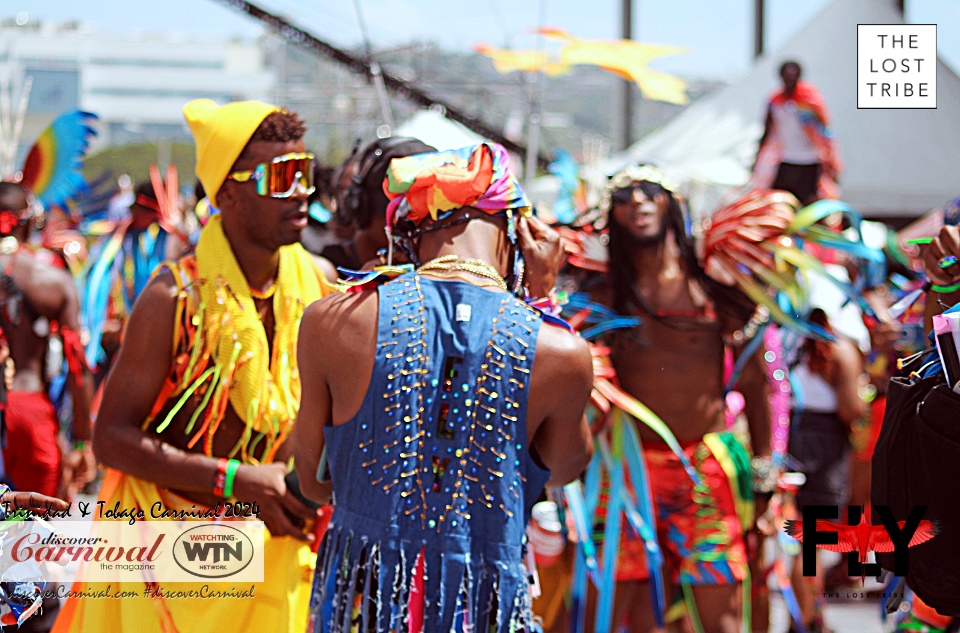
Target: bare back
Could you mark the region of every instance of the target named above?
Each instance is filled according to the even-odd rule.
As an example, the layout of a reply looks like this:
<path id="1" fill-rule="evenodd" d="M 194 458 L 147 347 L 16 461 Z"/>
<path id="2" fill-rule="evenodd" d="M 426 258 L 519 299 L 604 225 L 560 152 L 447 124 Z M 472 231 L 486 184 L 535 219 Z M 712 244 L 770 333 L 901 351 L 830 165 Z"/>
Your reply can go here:
<path id="1" fill-rule="evenodd" d="M 378 304 L 377 291 L 351 295 L 334 295 L 316 303 L 305 312 L 300 338 L 300 365 L 303 382 L 303 395 L 297 431 L 307 433 L 304 422 L 312 429 L 308 434 L 316 440 L 322 433 L 322 424 L 344 424 L 356 415 L 363 404 L 373 373 L 378 331 Z M 589 433 L 581 418 L 592 386 L 592 368 L 588 348 L 582 340 L 558 328 L 540 327 L 529 389 L 526 424 L 528 441 L 554 474 L 553 480 L 560 478 L 568 480 L 579 474 L 585 464 L 584 455 L 590 442 Z M 321 342 L 324 352 L 311 357 L 307 350 Z M 302 444 L 297 441 L 297 462 L 300 469 Z"/>
<path id="2" fill-rule="evenodd" d="M 46 387 L 44 372 L 51 326 L 53 322 L 76 320 L 77 296 L 72 287 L 73 281 L 68 272 L 42 260 L 39 255 L 23 251 L 7 255 L 0 255 L 0 268 L 8 279 L 3 290 L 4 300 L 11 307 L 6 313 L 17 314 L 12 323 L 8 323 L 4 317 L 2 326 L 10 346 L 10 352 L 16 371 L 12 388 L 17 391 L 34 392 L 44 391 Z M 66 326 L 76 328 L 78 324 L 66 322 Z M 73 314 L 66 314 L 71 306 Z"/>

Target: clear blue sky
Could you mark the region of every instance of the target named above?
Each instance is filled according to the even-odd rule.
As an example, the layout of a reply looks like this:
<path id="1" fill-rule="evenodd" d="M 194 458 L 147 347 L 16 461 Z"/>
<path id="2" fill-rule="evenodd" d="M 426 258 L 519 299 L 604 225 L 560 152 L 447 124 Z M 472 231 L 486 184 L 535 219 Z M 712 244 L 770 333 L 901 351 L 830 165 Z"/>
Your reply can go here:
<path id="1" fill-rule="evenodd" d="M 467 50 L 480 43 L 519 48 L 536 48 L 538 39 L 528 33 L 539 25 L 542 10 L 545 25 L 561 28 L 581 37 L 619 38 L 620 0 L 259 0 L 262 7 L 285 16 L 332 43 L 343 46 L 357 45 L 363 40 L 354 2 L 360 3 L 374 49 L 401 46 L 414 41 L 434 41 L 446 49 Z M 694 77 L 731 79 L 746 72 L 751 64 L 753 29 L 753 0 L 634 0 L 634 39 L 687 46 L 689 54 L 659 61 L 657 68 Z M 262 32 L 258 23 L 216 0 L 125 0 L 121 2 L 64 0 L 0 0 L 0 18 L 12 18 L 22 11 L 39 20 L 79 20 L 96 29 L 106 31 L 166 31 L 220 38 L 235 36 L 253 38 Z M 960 69 L 960 0 L 907 0 L 907 20 L 912 23 L 938 23 L 938 41 L 941 57 L 955 69 Z M 827 5 L 830 0 L 767 0 L 767 50 L 775 49 Z"/>

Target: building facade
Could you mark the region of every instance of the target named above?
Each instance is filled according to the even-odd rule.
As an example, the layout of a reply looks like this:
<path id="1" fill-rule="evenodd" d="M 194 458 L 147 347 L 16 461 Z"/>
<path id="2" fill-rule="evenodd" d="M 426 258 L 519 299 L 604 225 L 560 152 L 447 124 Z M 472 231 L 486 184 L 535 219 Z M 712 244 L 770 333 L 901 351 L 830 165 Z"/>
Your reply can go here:
<path id="1" fill-rule="evenodd" d="M 207 39 L 190 39 L 155 33 L 112 33 L 93 32 L 76 23 L 37 23 L 8 20 L 0 23 L 0 79 L 11 85 L 12 109 L 16 110 L 22 90 L 30 77 L 32 82 L 18 156 L 20 160 L 39 133 L 60 113 L 75 108 L 91 111 L 100 117 L 99 133 L 90 151 L 110 145 L 190 141 L 190 136 L 182 115 L 182 106 L 189 100 L 206 97 L 222 102 L 245 99 L 269 99 L 274 93 L 275 73 L 267 67 L 262 45 L 255 41 L 211 41 Z"/>

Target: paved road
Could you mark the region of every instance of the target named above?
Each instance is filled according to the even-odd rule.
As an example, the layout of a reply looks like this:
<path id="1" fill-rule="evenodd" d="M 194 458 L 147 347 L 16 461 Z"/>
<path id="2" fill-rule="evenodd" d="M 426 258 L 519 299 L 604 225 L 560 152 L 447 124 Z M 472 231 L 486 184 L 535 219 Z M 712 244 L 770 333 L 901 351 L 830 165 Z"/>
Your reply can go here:
<path id="1" fill-rule="evenodd" d="M 886 630 L 880 619 L 880 609 L 877 599 L 851 599 L 842 601 L 836 600 L 829 601 L 825 607 L 825 617 L 826 625 L 836 633 L 882 633 Z M 790 626 L 788 612 L 778 593 L 771 593 L 771 625 L 768 633 L 786 633 Z"/>

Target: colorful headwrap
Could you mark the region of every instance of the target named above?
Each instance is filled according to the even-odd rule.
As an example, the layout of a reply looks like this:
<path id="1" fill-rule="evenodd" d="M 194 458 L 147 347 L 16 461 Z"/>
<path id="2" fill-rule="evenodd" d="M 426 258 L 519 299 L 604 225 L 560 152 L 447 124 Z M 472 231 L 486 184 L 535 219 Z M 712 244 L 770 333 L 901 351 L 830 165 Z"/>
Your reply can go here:
<path id="1" fill-rule="evenodd" d="M 501 145 L 494 143 L 484 143 L 455 150 L 418 154 L 392 160 L 383 183 L 384 192 L 391 201 L 387 209 L 387 226 L 391 231 L 398 220 L 403 219 L 419 224 L 429 215 L 434 221 L 443 219 L 456 209 L 471 207 L 493 214 L 514 210 L 528 214 L 531 206 L 518 182 L 509 169 L 509 156 Z"/>

